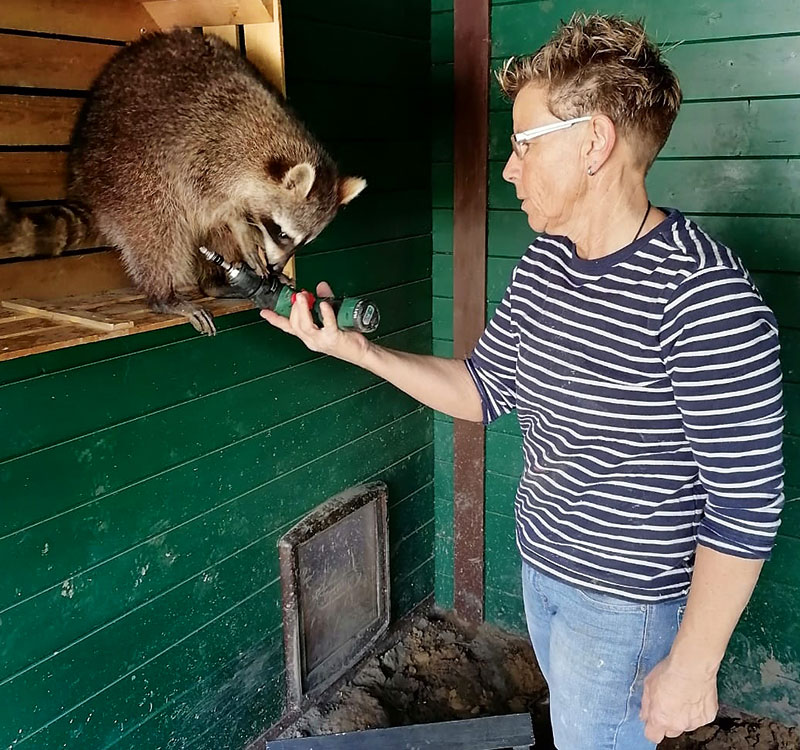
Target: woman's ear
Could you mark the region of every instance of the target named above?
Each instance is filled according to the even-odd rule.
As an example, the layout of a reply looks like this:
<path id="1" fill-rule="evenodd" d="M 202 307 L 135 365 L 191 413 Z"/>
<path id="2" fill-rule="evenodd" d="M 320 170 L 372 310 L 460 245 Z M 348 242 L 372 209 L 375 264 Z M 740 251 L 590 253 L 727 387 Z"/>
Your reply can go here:
<path id="1" fill-rule="evenodd" d="M 584 155 L 587 173 L 591 176 L 599 171 L 610 156 L 616 142 L 616 128 L 612 120 L 605 115 L 594 115 L 589 124 L 589 135 L 584 148 Z"/>

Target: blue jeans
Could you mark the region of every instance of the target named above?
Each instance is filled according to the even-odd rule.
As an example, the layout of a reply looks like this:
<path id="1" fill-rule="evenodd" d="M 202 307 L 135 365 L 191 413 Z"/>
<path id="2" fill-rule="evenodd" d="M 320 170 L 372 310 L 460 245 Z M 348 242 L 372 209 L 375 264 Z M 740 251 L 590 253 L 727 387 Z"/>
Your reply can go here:
<path id="1" fill-rule="evenodd" d="M 685 598 L 659 604 L 640 604 L 563 583 L 522 563 L 523 594 L 528 627 L 536 658 L 550 689 L 550 712 L 555 746 L 560 750 L 652 750 L 656 746 L 644 737 L 644 725 L 639 718 L 644 679 L 655 665 L 667 656 L 677 632 L 685 606 Z"/>

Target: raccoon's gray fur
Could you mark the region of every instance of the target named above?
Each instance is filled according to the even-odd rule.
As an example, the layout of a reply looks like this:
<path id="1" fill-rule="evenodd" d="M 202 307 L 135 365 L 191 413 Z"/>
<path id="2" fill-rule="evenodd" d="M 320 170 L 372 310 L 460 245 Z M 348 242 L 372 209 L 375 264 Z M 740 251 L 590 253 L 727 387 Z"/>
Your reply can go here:
<path id="1" fill-rule="evenodd" d="M 57 254 L 96 234 L 120 250 L 125 267 L 134 283 L 146 294 L 153 310 L 184 314 L 199 332 L 213 333 L 214 325 L 208 313 L 180 296 L 177 290 L 199 284 L 208 294 L 226 294 L 217 270 L 198 255 L 197 248 L 203 243 L 230 261 L 243 260 L 262 273 L 281 271 L 297 247 L 314 239 L 333 218 L 338 208 L 358 195 L 366 184 L 361 178 L 340 176 L 332 159 L 286 106 L 282 98 L 244 58 L 219 38 L 181 30 L 147 36 L 117 53 L 95 81 L 75 127 L 69 161 L 68 205 L 35 213 L 17 212 L 0 200 L 0 244 L 15 255 Z"/>

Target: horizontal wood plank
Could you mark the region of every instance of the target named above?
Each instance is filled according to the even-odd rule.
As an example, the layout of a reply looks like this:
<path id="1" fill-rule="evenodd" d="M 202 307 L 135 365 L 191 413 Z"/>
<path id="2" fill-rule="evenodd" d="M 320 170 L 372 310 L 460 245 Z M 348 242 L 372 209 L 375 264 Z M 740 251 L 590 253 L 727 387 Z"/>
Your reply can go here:
<path id="1" fill-rule="evenodd" d="M 132 40 L 138 38 L 142 32 L 156 29 L 157 25 L 139 3 L 132 0 L 4 0 L 0 9 L 0 28 L 117 40 Z"/>
<path id="2" fill-rule="evenodd" d="M 591 0 L 579 6 L 586 13 L 620 14 L 628 18 L 644 18 L 648 34 L 657 41 L 667 45 L 685 40 L 712 39 L 772 34 L 779 30 L 783 32 L 800 32 L 800 20 L 796 0 L 772 0 L 755 4 L 750 0 L 729 0 L 713 3 L 699 3 L 695 0 L 676 0 L 666 3 L 649 0 Z M 568 19 L 578 6 L 571 0 L 552 0 L 548 2 L 529 2 L 494 6 L 492 14 L 492 55 L 501 57 L 533 52 L 546 41 L 555 30 L 560 19 Z"/>
<path id="3" fill-rule="evenodd" d="M 104 65 L 120 48 L 114 45 L 0 33 L 0 86 L 35 87 L 53 89 L 87 90 Z"/>
<path id="4" fill-rule="evenodd" d="M 64 200 L 66 195 L 67 167 L 67 155 L 63 152 L 0 152 L 0 188 L 5 196 L 11 201 L 43 202 Z M 0 258 L 15 257 L 1 254 Z M 33 206 L 35 211 L 40 207 Z"/>
<path id="5" fill-rule="evenodd" d="M 118 254 L 112 250 L 94 253 L 67 255 L 54 258 L 40 258 L 14 262 L 0 263 L 0 300 L 21 297 L 39 300 L 44 300 L 76 295 L 84 295 L 127 287 L 131 285 L 121 265 Z"/>
<path id="6" fill-rule="evenodd" d="M 698 99 L 735 98 L 792 95 L 800 93 L 800 35 L 680 45 L 666 51 L 666 59 L 679 76 L 685 99 Z"/>
<path id="7" fill-rule="evenodd" d="M 17 146 L 27 146 L 50 145 L 64 146 L 69 144 L 72 130 L 78 113 L 82 104 L 82 99 L 69 97 L 33 96 L 0 94 L 0 145 Z"/>
<path id="8" fill-rule="evenodd" d="M 67 154 L 63 152 L 0 152 L 0 187 L 10 201 L 34 201 L 63 199 L 66 194 Z"/>
<path id="9" fill-rule="evenodd" d="M 664 157 L 778 156 L 800 154 L 800 129 L 796 126 L 800 118 L 800 99 L 760 100 L 712 102 L 687 102 L 682 106 L 669 138 L 660 155 Z"/>

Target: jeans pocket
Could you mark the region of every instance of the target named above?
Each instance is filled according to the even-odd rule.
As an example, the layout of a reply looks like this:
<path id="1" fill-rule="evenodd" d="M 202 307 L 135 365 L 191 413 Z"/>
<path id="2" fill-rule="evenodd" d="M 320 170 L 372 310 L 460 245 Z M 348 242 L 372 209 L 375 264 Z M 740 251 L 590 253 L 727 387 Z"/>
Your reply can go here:
<path id="1" fill-rule="evenodd" d="M 580 597 L 593 606 L 606 611 L 622 613 L 630 612 L 628 613 L 641 612 L 646 608 L 644 604 L 633 602 L 592 590 L 580 588 L 577 590 Z"/>

